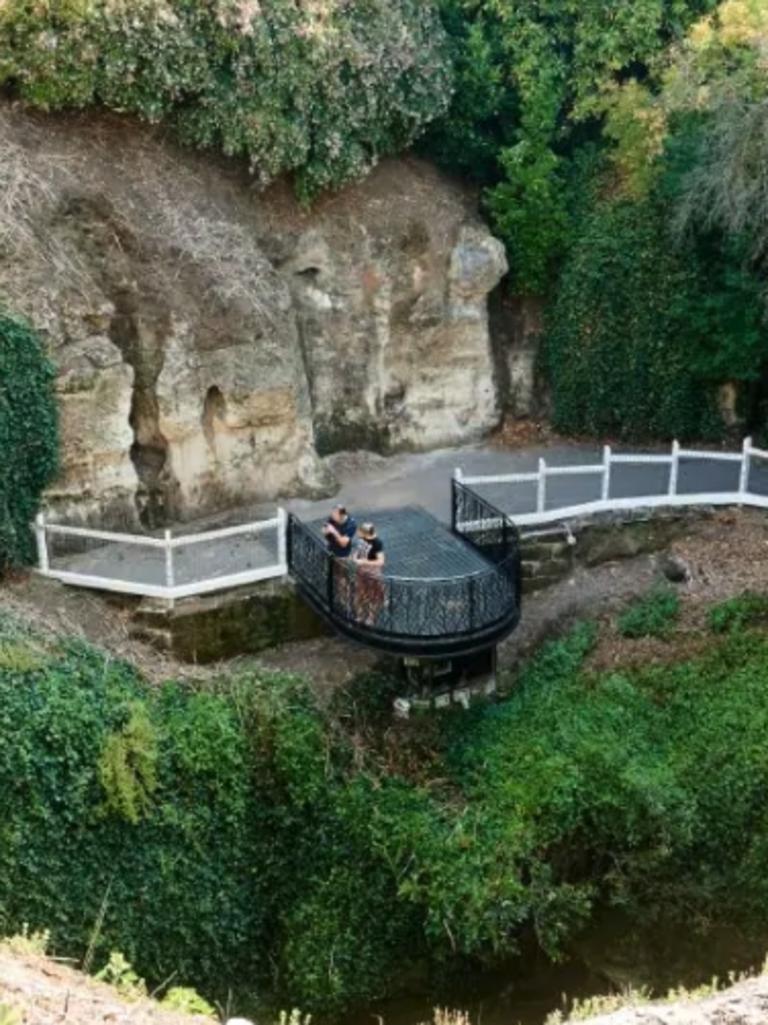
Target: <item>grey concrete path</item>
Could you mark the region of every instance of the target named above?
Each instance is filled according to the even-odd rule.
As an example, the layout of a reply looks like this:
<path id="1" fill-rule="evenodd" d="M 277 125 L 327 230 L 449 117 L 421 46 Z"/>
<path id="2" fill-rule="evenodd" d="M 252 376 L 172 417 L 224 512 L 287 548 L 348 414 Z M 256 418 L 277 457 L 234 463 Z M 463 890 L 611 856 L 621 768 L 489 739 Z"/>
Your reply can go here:
<path id="1" fill-rule="evenodd" d="M 345 454 L 331 458 L 331 465 L 340 484 L 339 492 L 331 501 L 313 502 L 294 500 L 286 503 L 287 508 L 303 518 L 319 516 L 333 503 L 342 502 L 352 509 L 363 507 L 370 509 L 397 507 L 417 503 L 445 522 L 450 521 L 450 482 L 455 468 L 461 468 L 467 475 L 494 475 L 536 471 L 539 457 L 544 457 L 554 464 L 573 465 L 596 461 L 596 449 L 579 445 L 535 448 L 513 451 L 482 445 L 468 447 L 444 449 L 428 453 L 404 454 L 387 458 L 364 454 Z"/>
<path id="2" fill-rule="evenodd" d="M 341 487 L 332 500 L 317 502 L 294 500 L 285 505 L 303 518 L 316 518 L 337 501 L 351 508 L 391 508 L 409 504 L 419 504 L 447 523 L 450 518 L 450 480 L 455 468 L 460 468 L 468 477 L 536 472 L 539 458 L 545 458 L 550 465 L 579 465 L 601 463 L 602 447 L 575 444 L 532 448 L 514 451 L 483 445 L 385 458 L 362 454 L 337 456 L 332 462 Z M 679 493 L 700 493 L 738 490 L 740 464 L 736 462 L 681 460 L 678 482 Z M 612 470 L 611 498 L 665 494 L 669 481 L 669 467 L 664 465 L 621 466 Z M 547 487 L 547 508 L 556 508 L 599 499 L 601 483 L 599 475 L 573 476 L 549 479 Z M 482 485 L 478 489 L 490 501 L 512 515 L 535 510 L 535 484 Z M 755 461 L 751 475 L 751 486 L 760 493 L 768 494 L 768 463 L 758 465 Z M 626 450 L 634 454 L 643 451 L 634 446 Z"/>
<path id="3" fill-rule="evenodd" d="M 331 458 L 330 464 L 340 485 L 335 496 L 321 501 L 291 500 L 283 504 L 302 518 L 312 520 L 326 515 L 332 505 L 341 502 L 355 513 L 420 505 L 446 523 L 450 518 L 450 479 L 457 466 L 467 475 L 492 475 L 533 472 L 542 456 L 551 465 L 599 464 L 603 453 L 599 447 L 574 444 L 513 450 L 481 445 L 385 458 L 368 453 L 346 453 Z M 176 584 L 186 584 L 274 564 L 276 560 L 276 538 L 270 534 L 185 546 L 175 550 Z M 87 543 L 84 549 L 57 560 L 54 547 L 53 567 L 99 576 L 161 584 L 164 579 L 163 551 L 135 548 L 125 545 Z M 678 491 L 696 493 L 738 490 L 739 462 L 682 461 L 680 467 Z M 667 493 L 670 467 L 662 465 L 614 467 L 610 496 L 624 497 Z M 563 507 L 600 498 L 600 476 L 572 476 L 549 479 L 547 508 Z M 535 506 L 535 484 L 480 485 L 482 495 L 511 515 L 532 511 Z M 219 526 L 273 518 L 276 504 L 246 506 L 200 523 L 186 524 L 174 532 L 189 534 Z M 754 463 L 749 486 L 759 493 L 768 494 L 768 462 Z"/>

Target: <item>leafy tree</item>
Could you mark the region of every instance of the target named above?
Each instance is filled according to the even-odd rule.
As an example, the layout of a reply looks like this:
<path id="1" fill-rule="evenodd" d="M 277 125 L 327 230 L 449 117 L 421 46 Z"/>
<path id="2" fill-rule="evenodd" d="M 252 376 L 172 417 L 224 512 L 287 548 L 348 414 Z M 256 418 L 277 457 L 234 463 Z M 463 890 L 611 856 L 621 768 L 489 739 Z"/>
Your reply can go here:
<path id="1" fill-rule="evenodd" d="M 714 5 L 706 0 L 622 0 L 612 4 L 591 0 L 442 0 L 442 15 L 458 56 L 456 63 L 457 84 L 451 111 L 428 134 L 426 146 L 438 159 L 466 173 L 476 161 L 480 179 L 488 183 L 487 202 L 494 227 L 508 246 L 516 290 L 545 292 L 569 239 L 569 210 L 573 201 L 568 164 L 585 141 L 599 139 L 603 110 L 611 87 L 629 75 L 647 79 L 665 46 L 679 38 L 692 18 Z"/>
<path id="2" fill-rule="evenodd" d="M 682 191 L 678 222 L 684 228 L 700 225 L 751 238 L 753 260 L 762 261 L 768 256 L 768 191 L 765 186 L 768 161 L 768 77 L 764 56 L 768 42 L 768 8 L 755 0 L 726 0 L 712 16 L 696 24 L 667 72 L 662 99 L 674 130 L 681 117 L 694 115 L 699 123 L 698 149 Z"/>
<path id="3" fill-rule="evenodd" d="M 0 574 L 7 567 L 31 562 L 34 556 L 34 545 L 30 525 L 38 509 L 42 491 L 55 475 L 58 465 L 58 430 L 56 404 L 53 390 L 54 370 L 46 356 L 39 338 L 27 325 L 0 312 L 0 466 Z"/>

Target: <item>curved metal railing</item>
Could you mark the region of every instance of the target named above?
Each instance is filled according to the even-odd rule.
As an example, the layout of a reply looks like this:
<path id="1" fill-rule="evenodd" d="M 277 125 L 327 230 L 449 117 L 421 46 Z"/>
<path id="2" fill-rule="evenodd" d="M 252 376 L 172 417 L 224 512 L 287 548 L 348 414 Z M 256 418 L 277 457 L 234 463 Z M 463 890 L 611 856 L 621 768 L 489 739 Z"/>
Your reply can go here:
<path id="1" fill-rule="evenodd" d="M 481 553 L 486 565 L 478 571 L 450 577 L 408 577 L 367 569 L 352 561 L 333 558 L 317 533 L 293 515 L 288 519 L 288 568 L 311 603 L 339 629 L 358 640 L 394 653 L 428 656 L 467 652 L 494 644 L 518 623 L 520 612 L 520 555 L 518 531 L 507 517 L 461 484 L 454 484 L 453 532 Z"/>

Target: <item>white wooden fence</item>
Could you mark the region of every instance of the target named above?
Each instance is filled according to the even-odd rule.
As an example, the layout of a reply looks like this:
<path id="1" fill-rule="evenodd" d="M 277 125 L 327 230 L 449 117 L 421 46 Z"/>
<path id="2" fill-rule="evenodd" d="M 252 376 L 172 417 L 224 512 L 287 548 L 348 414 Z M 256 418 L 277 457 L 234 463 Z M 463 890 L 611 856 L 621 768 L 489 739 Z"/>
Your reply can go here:
<path id="1" fill-rule="evenodd" d="M 283 576 L 287 573 L 287 514 L 280 508 L 273 519 L 190 535 L 175 536 L 167 529 L 162 537 L 128 534 L 50 523 L 41 512 L 35 522 L 39 573 L 72 585 L 108 591 L 168 599 L 177 599 L 245 585 L 255 582 Z M 101 543 L 87 555 L 70 555 L 63 559 L 52 558 L 51 539 L 58 537 Z M 269 548 L 258 546 L 257 537 L 274 531 Z M 135 556 L 123 567 L 122 546 L 128 546 Z M 248 539 L 245 551 L 240 551 L 236 542 L 237 538 Z M 217 553 L 215 547 L 225 541 L 229 544 Z"/>
<path id="2" fill-rule="evenodd" d="M 40 573 L 71 585 L 170 600 L 209 593 L 287 575 L 287 515 L 281 508 L 273 519 L 179 537 L 166 530 L 163 536 L 133 535 L 53 523 L 40 514 L 35 523 Z M 454 476 L 469 487 L 508 485 L 535 485 L 530 509 L 504 509 L 520 527 L 554 523 L 594 513 L 645 508 L 704 505 L 747 505 L 768 509 L 768 473 L 763 472 L 763 492 L 751 487 L 755 460 L 768 460 L 768 450 L 757 449 L 747 437 L 740 453 L 688 450 L 673 442 L 671 454 L 638 454 L 614 453 L 609 445 L 604 448 L 602 461 L 593 464 L 552 466 L 540 458 L 536 472 L 490 476 L 465 476 L 459 468 Z M 738 463 L 738 487 L 734 490 L 680 492 L 680 463 L 699 460 Z M 669 466 L 666 491 L 625 497 L 612 494 L 616 466 Z M 596 476 L 600 498 L 570 505 L 553 503 L 548 492 L 548 482 L 557 477 Z M 57 557 L 52 550 L 53 539 L 61 537 L 99 543 L 88 552 Z M 122 546 L 128 546 L 132 556 L 126 559 Z M 270 543 L 259 540 L 266 534 Z"/>
<path id="3" fill-rule="evenodd" d="M 637 454 L 615 453 L 609 445 L 604 447 L 602 461 L 596 464 L 551 466 L 542 458 L 534 472 L 488 476 L 466 476 L 459 468 L 455 472 L 455 478 L 467 486 L 535 484 L 535 497 L 531 511 L 510 511 L 511 518 L 520 526 L 545 524 L 594 513 L 649 508 L 701 505 L 747 505 L 768 509 L 768 494 L 749 490 L 754 459 L 768 460 L 768 451 L 753 447 L 751 438 L 745 438 L 741 452 L 733 453 L 685 449 L 675 440 L 670 454 Z M 679 480 L 681 461 L 700 460 L 739 463 L 738 489 L 680 493 Z M 666 492 L 626 497 L 611 496 L 615 466 L 661 465 L 670 467 Z M 600 483 L 600 497 L 594 500 L 568 505 L 548 505 L 548 481 L 558 476 L 597 476 Z"/>

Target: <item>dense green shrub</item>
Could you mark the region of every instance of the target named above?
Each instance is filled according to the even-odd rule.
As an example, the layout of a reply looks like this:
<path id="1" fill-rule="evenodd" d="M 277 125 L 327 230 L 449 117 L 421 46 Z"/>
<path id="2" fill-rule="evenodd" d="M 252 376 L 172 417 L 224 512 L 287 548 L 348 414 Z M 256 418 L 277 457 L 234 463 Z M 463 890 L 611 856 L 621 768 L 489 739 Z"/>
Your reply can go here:
<path id="1" fill-rule="evenodd" d="M 420 766 L 411 750 L 402 753 L 414 776 L 388 769 L 378 751 L 362 749 L 356 721 L 330 721 L 302 682 L 280 675 L 246 675 L 200 692 L 173 683 L 151 688 L 132 670 L 79 643 L 46 643 L 0 620 L 2 643 L 31 653 L 0 668 L 0 932 L 50 926 L 55 953 L 82 956 L 100 919 L 93 965 L 100 968 L 117 949 L 150 984 L 165 978 L 199 987 L 209 999 L 234 986 L 240 993 L 273 986 L 284 1002 L 330 1010 L 392 991 L 411 959 L 449 965 L 466 956 L 492 965 L 514 950 L 522 929 L 533 927 L 541 945 L 553 954 L 588 920 L 596 903 L 617 902 L 647 921 L 655 914 L 760 920 L 768 907 L 764 868 L 768 839 L 765 816 L 768 638 L 746 631 L 728 634 L 697 662 L 588 676 L 581 667 L 596 633 L 586 626 L 543 648 L 506 701 L 436 720 Z M 120 773 L 103 773 L 104 756 L 117 736 L 125 748 Z M 142 800 L 125 803 L 126 782 L 133 769 Z M 415 744 L 416 732 L 404 725 L 398 744 Z"/>
<path id="2" fill-rule="evenodd" d="M 624 438 L 717 437 L 723 428 L 716 409 L 717 386 L 725 379 L 751 379 L 759 373 L 763 343 L 761 287 L 758 279 L 709 238 L 682 251 L 668 232 L 668 208 L 660 197 L 652 195 L 645 199 L 600 200 L 583 220 L 564 267 L 557 296 L 549 315 L 543 362 L 551 385 L 555 426 L 567 432 L 617 435 Z"/>
<path id="3" fill-rule="evenodd" d="M 643 598 L 635 602 L 620 615 L 617 622 L 617 629 L 622 636 L 630 638 L 649 637 L 662 637 L 667 636 L 680 614 L 680 600 L 676 592 L 668 586 L 659 586 Z"/>
<path id="4" fill-rule="evenodd" d="M 34 556 L 34 544 L 30 526 L 38 509 L 41 493 L 56 473 L 58 462 L 58 422 L 53 388 L 54 370 L 46 356 L 39 339 L 27 325 L 0 312 L 0 575 L 6 567 L 31 562 Z"/>
<path id="5" fill-rule="evenodd" d="M 402 149 L 450 102 L 451 78 L 444 36 L 433 5 L 419 0 L 317 0 L 299 5 L 292 0 L 76 0 L 57 0 L 43 4 L 9 0 L 0 7 L 0 82 L 31 103 L 49 109 L 98 105 L 173 125 L 185 142 L 245 157 L 263 183 L 283 172 L 295 172 L 300 192 L 306 196 L 366 173 L 380 155 Z"/>
<path id="6" fill-rule="evenodd" d="M 727 600 L 712 607 L 709 611 L 709 621 L 711 629 L 716 633 L 724 633 L 730 631 L 738 631 L 757 624 L 768 622 L 768 596 L 748 592 L 743 595 Z"/>
<path id="7" fill-rule="evenodd" d="M 153 690 L 130 668 L 75 642 L 47 650 L 15 628 L 0 622 L 0 643 L 31 654 L 0 665 L 0 790 L 4 796 L 0 832 L 0 934 L 17 932 L 23 923 L 47 923 L 56 952 L 82 958 L 103 911 L 93 962 L 98 968 L 115 949 L 153 984 L 170 977 L 225 999 L 228 987 L 254 991 L 269 979 L 307 1006 L 330 1007 L 386 991 L 394 976 L 395 956 L 413 916 L 407 907 L 398 912 L 396 881 L 364 839 L 367 820 L 364 794 L 341 786 L 329 756 L 328 737 L 304 685 L 283 676 L 248 677 L 223 685 L 219 694 L 196 693 L 173 683 Z"/>

